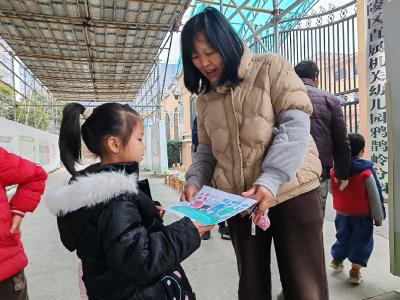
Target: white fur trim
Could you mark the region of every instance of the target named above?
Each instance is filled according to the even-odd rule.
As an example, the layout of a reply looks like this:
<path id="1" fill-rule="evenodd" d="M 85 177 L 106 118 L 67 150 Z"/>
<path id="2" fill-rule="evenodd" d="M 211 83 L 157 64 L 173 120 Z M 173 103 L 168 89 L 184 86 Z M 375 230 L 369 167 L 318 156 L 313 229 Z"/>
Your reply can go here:
<path id="1" fill-rule="evenodd" d="M 126 173 L 118 172 L 102 172 L 78 177 L 76 178 L 78 179 L 70 184 L 59 187 L 49 194 L 44 197 L 48 208 L 52 214 L 60 216 L 64 215 L 70 212 L 75 211 L 83 207 L 91 207 L 101 203 L 107 202 L 115 197 L 127 192 L 138 194 L 137 181 L 137 174 L 126 175 Z"/>

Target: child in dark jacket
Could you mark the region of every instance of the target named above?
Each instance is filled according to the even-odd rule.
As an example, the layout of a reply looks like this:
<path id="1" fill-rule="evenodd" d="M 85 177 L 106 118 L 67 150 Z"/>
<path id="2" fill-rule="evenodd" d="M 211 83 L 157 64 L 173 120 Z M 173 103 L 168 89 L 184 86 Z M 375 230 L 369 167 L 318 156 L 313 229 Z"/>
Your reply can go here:
<path id="1" fill-rule="evenodd" d="M 150 197 L 149 187 L 138 182 L 138 163 L 143 159 L 144 147 L 142 140 L 144 129 L 142 120 L 138 113 L 129 106 L 116 103 L 107 103 L 96 107 L 90 115 L 85 107 L 77 103 L 71 103 L 64 108 L 60 134 L 60 152 L 63 163 L 72 176 L 69 184 L 58 189 L 47 197 L 48 207 L 57 217 L 59 231 L 62 242 L 68 250 L 75 251 L 82 262 L 83 278 L 89 299 L 131 300 L 136 299 L 196 299 L 190 285 L 180 264 L 200 246 L 200 234 L 211 228 L 185 218 L 167 226 L 163 224 L 160 211 Z M 90 151 L 100 157 L 100 163 L 92 165 L 82 171 L 75 171 L 75 163 L 80 160 L 81 142 L 81 132 L 83 140 Z M 80 128 L 80 114 L 87 118 Z"/>
<path id="2" fill-rule="evenodd" d="M 361 158 L 364 153 L 365 141 L 362 135 L 358 134 L 349 134 L 349 139 L 351 147 L 352 161 L 348 187 L 340 189 L 340 182 L 336 182 L 331 169 L 331 182 L 333 198 L 333 204 L 337 213 L 335 218 L 336 236 L 337 240 L 331 249 L 331 254 L 333 258 L 330 266 L 337 271 L 343 270 L 343 261 L 347 258 L 352 263 L 352 267 L 349 273 L 351 283 L 359 285 L 362 281 L 362 277 L 360 271 L 361 267 L 366 267 L 368 261 L 373 249 L 373 224 L 380 227 L 385 217 L 385 212 L 384 201 L 379 181 L 372 162 Z"/>

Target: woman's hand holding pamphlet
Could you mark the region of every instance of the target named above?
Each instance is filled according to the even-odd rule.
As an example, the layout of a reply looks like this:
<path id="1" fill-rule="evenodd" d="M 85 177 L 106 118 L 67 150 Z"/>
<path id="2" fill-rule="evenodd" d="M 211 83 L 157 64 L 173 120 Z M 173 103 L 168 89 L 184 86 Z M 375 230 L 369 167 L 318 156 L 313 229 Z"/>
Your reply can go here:
<path id="1" fill-rule="evenodd" d="M 206 225 L 213 225 L 225 221 L 231 217 L 250 209 L 250 211 L 257 202 L 255 200 L 224 192 L 204 185 L 203 187 L 193 198 L 190 202 L 180 202 L 170 206 L 165 210 L 182 217 L 185 216 L 190 218 L 191 220 L 199 222 Z"/>

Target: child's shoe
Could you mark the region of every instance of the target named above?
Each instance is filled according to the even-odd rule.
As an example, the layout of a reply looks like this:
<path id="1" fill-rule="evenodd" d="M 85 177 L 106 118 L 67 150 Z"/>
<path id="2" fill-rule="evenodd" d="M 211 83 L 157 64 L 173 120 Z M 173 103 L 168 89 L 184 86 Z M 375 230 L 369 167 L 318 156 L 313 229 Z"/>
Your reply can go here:
<path id="1" fill-rule="evenodd" d="M 330 262 L 330 267 L 334 269 L 335 271 L 340 272 L 342 271 L 344 266 L 343 267 L 343 263 L 341 260 L 340 262 L 335 260 L 336 259 L 332 259 L 331 264 Z"/>
<path id="2" fill-rule="evenodd" d="M 361 275 L 360 270 L 354 269 L 353 268 L 349 271 L 350 281 L 351 283 L 357 285 L 359 285 L 363 280 Z"/>
<path id="3" fill-rule="evenodd" d="M 283 290 L 282 292 L 281 290 L 280 294 L 277 295 L 277 300 L 284 300 Z"/>

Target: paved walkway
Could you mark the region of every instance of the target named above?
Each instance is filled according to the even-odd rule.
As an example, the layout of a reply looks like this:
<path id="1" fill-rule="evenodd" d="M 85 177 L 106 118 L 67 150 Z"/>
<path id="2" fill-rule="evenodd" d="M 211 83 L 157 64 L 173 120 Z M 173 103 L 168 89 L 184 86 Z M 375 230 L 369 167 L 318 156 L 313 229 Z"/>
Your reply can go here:
<path id="1" fill-rule="evenodd" d="M 77 276 L 78 264 L 75 253 L 68 252 L 62 245 L 59 239 L 55 217 L 51 216 L 43 202 L 34 214 L 27 216 L 23 223 L 23 240 L 30 259 L 30 263 L 26 270 L 31 300 L 70 300 L 79 299 Z M 238 279 L 234 254 L 230 242 L 221 239 L 215 229 L 210 240 L 202 242 L 200 249 L 183 263 L 184 267 L 199 300 L 232 300 L 237 299 L 237 285 Z M 400 278 L 391 275 L 389 271 L 389 243 L 387 239 L 387 230 L 381 228 L 379 235 L 375 235 L 375 249 L 370 261 L 369 267 L 363 272 L 365 281 L 359 286 L 353 286 L 347 282 L 347 272 L 335 273 L 328 268 L 327 273 L 330 291 L 330 299 L 339 300 L 353 300 L 370 299 L 389 300 L 400 299 L 400 295 L 394 291 L 400 288 Z M 163 179 L 144 172 L 141 177 L 149 177 L 153 196 L 165 205 L 171 204 L 178 199 L 180 193 L 163 184 Z M 330 260 L 329 249 L 334 240 L 334 225 L 332 221 L 334 213 L 328 209 L 324 226 L 326 258 L 328 264 Z M 62 169 L 49 176 L 46 192 L 51 190 L 68 181 L 69 177 L 66 170 Z M 273 259 L 272 267 L 273 285 L 273 296 L 275 297 L 281 290 L 277 266 Z M 166 215 L 167 224 L 177 219 L 174 216 Z M 348 262 L 344 268 L 349 269 Z M 331 208 L 331 202 L 326 206 Z"/>

